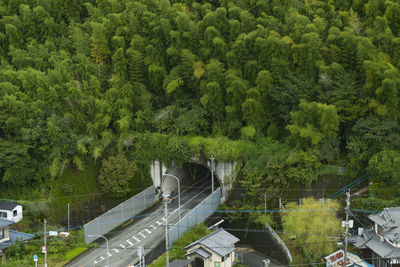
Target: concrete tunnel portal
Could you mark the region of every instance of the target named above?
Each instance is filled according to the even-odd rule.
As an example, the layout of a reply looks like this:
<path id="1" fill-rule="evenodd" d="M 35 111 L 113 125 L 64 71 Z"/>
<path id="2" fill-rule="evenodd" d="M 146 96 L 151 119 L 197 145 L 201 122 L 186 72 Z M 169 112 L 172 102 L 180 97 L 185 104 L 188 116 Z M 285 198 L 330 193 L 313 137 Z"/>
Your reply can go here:
<path id="1" fill-rule="evenodd" d="M 199 191 L 197 192 L 211 188 L 212 183 L 211 179 L 214 175 L 214 188 L 220 187 L 220 183 L 219 178 L 215 172 L 212 176 L 212 172 L 209 168 L 197 163 L 183 163 L 181 167 L 174 166 L 166 170 L 166 171 L 162 178 L 161 183 L 160 189 L 162 192 L 169 193 L 173 197 L 177 196 L 178 192 L 178 184 L 177 179 L 179 179 L 181 195 L 182 194 L 189 190 Z"/>

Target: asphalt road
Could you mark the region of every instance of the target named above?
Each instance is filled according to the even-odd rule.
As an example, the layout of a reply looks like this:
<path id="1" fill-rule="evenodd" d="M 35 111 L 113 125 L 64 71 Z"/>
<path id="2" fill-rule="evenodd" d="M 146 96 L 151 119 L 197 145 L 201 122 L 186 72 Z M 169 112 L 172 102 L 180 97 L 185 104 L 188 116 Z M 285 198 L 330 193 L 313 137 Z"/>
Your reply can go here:
<path id="1" fill-rule="evenodd" d="M 135 264 L 139 262 L 137 251 L 138 246 L 142 246 L 146 254 L 151 252 L 152 248 L 156 247 L 161 242 L 165 242 L 165 225 L 166 220 L 164 215 L 164 206 L 162 205 L 153 212 L 144 216 L 131 225 L 109 238 L 109 257 L 110 267 L 125 267 Z M 106 244 L 104 243 L 98 247 L 81 256 L 66 266 L 73 267 L 98 267 L 107 265 L 107 253 Z M 212 192 L 210 188 L 203 189 L 193 188 L 181 193 L 181 217 L 205 198 Z M 168 224 L 172 224 L 178 221 L 178 202 L 176 197 L 168 206 L 169 213 L 168 220 Z"/>
<path id="2" fill-rule="evenodd" d="M 236 252 L 237 253 L 241 255 L 240 259 L 243 260 L 243 264 L 253 267 L 264 267 L 264 260 L 270 259 L 270 262 L 268 266 L 269 267 L 277 267 L 284 266 L 275 260 L 271 258 L 269 258 L 262 254 L 256 251 L 250 247 L 248 246 L 240 246 L 242 247 L 237 247 Z"/>

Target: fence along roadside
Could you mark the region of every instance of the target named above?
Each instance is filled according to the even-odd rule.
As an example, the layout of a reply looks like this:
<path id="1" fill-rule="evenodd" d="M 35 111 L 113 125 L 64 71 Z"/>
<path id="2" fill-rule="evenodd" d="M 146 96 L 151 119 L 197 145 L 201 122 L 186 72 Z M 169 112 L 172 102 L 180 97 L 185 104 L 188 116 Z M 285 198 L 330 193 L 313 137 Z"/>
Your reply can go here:
<path id="1" fill-rule="evenodd" d="M 109 232 L 121 224 L 128 220 L 132 218 L 149 207 L 155 204 L 155 186 L 153 185 L 139 193 L 115 207 L 101 215 L 84 225 L 85 241 L 88 244 L 92 242 L 98 238 L 96 237 L 90 237 L 87 235 L 103 235 Z"/>
<path id="2" fill-rule="evenodd" d="M 174 242 L 178 239 L 187 231 L 193 226 L 202 222 L 215 212 L 218 207 L 221 203 L 221 190 L 222 189 L 218 188 L 211 194 L 183 217 L 174 225 L 168 230 L 169 238 L 169 248 L 171 248 Z"/>

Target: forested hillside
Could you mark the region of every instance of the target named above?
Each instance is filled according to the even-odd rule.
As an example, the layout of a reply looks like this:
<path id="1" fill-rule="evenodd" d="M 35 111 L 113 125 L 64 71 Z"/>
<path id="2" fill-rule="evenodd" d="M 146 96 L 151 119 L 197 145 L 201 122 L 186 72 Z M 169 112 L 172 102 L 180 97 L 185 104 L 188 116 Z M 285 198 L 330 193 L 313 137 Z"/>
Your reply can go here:
<path id="1" fill-rule="evenodd" d="M 101 161 L 115 155 L 135 161 L 141 173 L 153 157 L 184 159 L 194 152 L 208 152 L 243 159 L 248 163 L 243 170 L 250 183 L 274 183 L 286 185 L 293 180 L 309 184 L 317 179 L 324 164 L 340 164 L 362 174 L 368 168 L 374 180 L 391 186 L 399 184 L 399 154 L 400 24 L 400 0 L 303 0 L 223 0 L 217 1 L 117 0 L 0 0 L 0 187 L 35 186 L 56 179 L 66 163 L 82 170 L 88 160 Z"/>

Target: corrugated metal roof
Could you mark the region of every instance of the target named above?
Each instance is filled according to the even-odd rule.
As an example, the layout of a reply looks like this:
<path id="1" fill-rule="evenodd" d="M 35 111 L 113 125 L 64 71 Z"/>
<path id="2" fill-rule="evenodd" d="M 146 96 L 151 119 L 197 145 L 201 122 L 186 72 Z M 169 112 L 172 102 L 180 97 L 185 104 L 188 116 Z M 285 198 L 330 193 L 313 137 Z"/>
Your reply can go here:
<path id="1" fill-rule="evenodd" d="M 4 219 L 0 219 L 0 228 L 2 228 L 9 225 L 14 224 L 14 222 L 9 220 Z"/>
<path id="2" fill-rule="evenodd" d="M 21 232 L 10 230 L 9 233 L 10 240 L 0 243 L 0 250 L 6 249 L 17 241 L 26 241 L 35 237 L 35 235 L 33 234 L 29 234 Z"/>

